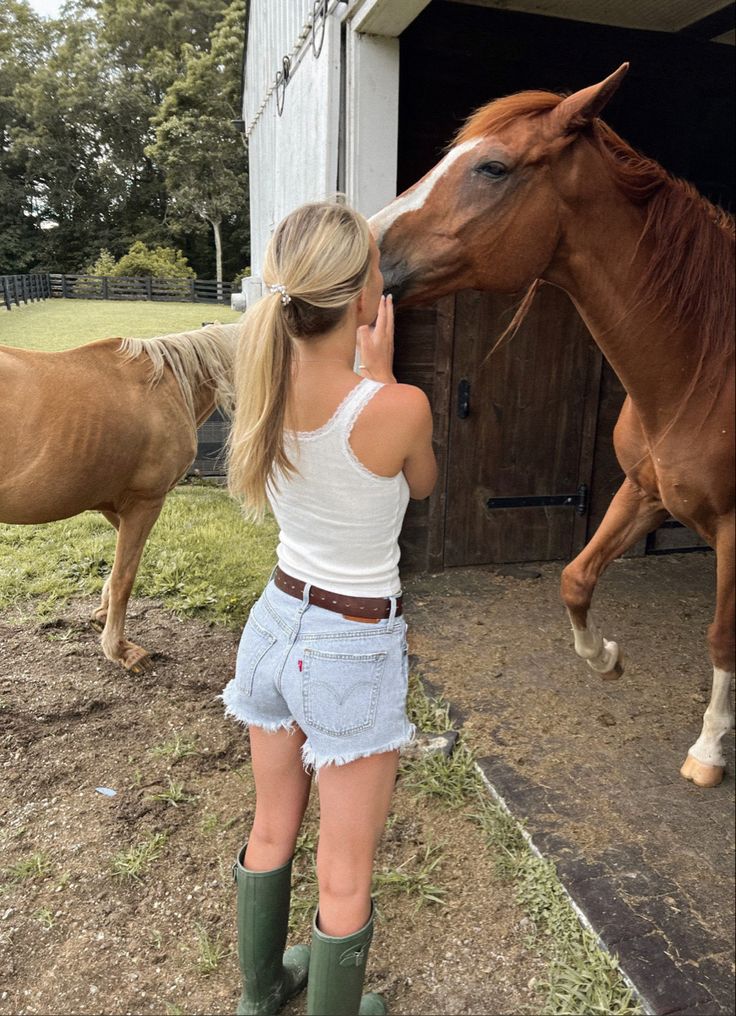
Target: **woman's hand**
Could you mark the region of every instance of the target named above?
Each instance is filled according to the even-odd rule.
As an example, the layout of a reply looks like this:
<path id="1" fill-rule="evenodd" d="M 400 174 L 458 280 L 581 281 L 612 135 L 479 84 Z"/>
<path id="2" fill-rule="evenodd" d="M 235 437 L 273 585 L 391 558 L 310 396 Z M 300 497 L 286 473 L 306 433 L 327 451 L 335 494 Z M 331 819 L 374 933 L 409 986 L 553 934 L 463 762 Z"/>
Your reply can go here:
<path id="1" fill-rule="evenodd" d="M 394 317 L 392 296 L 381 296 L 376 322 L 370 326 L 364 325 L 357 329 L 357 347 L 359 359 L 358 373 L 363 377 L 384 383 L 397 383 L 393 371 L 394 339 Z"/>

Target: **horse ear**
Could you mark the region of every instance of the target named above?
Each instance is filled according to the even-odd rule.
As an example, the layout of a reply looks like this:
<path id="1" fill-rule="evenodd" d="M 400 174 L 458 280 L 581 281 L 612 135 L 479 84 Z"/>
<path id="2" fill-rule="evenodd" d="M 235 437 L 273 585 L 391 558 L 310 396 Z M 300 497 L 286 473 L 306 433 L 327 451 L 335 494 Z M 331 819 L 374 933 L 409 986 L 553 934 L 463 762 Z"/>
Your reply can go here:
<path id="1" fill-rule="evenodd" d="M 556 129 L 561 133 L 571 133 L 587 126 L 604 108 L 618 88 L 629 68 L 629 62 L 622 64 L 618 69 L 601 82 L 580 90 L 564 99 L 554 110 L 553 117 Z"/>

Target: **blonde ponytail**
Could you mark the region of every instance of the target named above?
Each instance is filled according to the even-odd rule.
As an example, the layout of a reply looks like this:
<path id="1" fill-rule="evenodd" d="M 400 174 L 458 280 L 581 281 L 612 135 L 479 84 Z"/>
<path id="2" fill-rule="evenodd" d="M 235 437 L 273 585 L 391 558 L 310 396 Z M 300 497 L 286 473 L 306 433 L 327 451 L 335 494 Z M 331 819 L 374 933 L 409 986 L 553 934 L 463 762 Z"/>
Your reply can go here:
<path id="1" fill-rule="evenodd" d="M 262 518 L 267 507 L 267 486 L 296 472 L 284 448 L 284 426 L 290 391 L 296 340 L 326 334 L 338 325 L 366 282 L 370 263 L 370 234 L 366 220 L 347 206 L 332 202 L 304 205 L 283 220 L 274 233 L 264 259 L 263 280 L 271 291 L 246 312 L 235 362 L 236 406 L 228 443 L 228 486 L 231 494 L 241 500 L 248 515 L 256 520 Z"/>

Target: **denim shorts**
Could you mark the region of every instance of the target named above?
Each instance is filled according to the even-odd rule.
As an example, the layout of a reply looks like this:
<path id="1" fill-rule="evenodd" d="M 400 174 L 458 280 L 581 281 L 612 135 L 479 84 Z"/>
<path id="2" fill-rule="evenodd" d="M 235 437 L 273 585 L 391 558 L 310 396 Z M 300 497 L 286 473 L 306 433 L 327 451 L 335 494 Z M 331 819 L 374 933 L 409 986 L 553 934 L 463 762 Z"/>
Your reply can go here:
<path id="1" fill-rule="evenodd" d="M 392 616 L 374 623 L 346 620 L 342 615 L 308 603 L 308 584 L 301 600 L 282 591 L 271 581 L 252 609 L 240 640 L 235 675 L 222 694 L 227 714 L 246 724 L 272 731 L 299 727 L 307 737 L 301 751 L 305 767 L 317 769 L 326 764 L 340 765 L 364 757 L 400 748 L 412 740 L 416 730 L 407 717 L 408 661 L 405 619 L 393 616 L 396 601 L 392 598 Z"/>

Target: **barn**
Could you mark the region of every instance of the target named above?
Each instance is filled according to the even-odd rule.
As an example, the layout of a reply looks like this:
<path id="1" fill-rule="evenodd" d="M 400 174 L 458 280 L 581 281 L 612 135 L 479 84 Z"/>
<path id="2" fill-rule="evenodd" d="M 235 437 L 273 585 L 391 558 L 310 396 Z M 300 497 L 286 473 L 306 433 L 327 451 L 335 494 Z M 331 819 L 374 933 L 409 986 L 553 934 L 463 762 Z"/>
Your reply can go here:
<path id="1" fill-rule="evenodd" d="M 296 0 L 250 0 L 246 30 L 242 126 L 249 145 L 252 277 L 244 282 L 244 301 L 261 295 L 260 267 L 268 237 L 280 218 L 298 204 L 341 192 L 363 213 L 370 216 L 428 171 L 470 112 L 491 99 L 528 88 L 572 91 L 602 79 L 626 60 L 632 69 L 604 115 L 615 131 L 674 173 L 691 181 L 710 199 L 733 210 L 733 5 L 722 0 Z M 421 386 L 432 400 L 440 479 L 431 499 L 410 507 L 402 536 L 403 566 L 434 571 L 465 565 L 570 559 L 582 548 L 597 527 L 621 478 L 610 438 L 625 393 L 564 292 L 547 285 L 512 343 L 492 356 L 487 355 L 517 302 L 514 298 L 468 291 L 439 300 L 433 307 L 398 312 L 396 334 L 396 372 L 400 380 Z M 672 520 L 632 551 L 639 554 L 698 548 L 700 540 Z"/>

